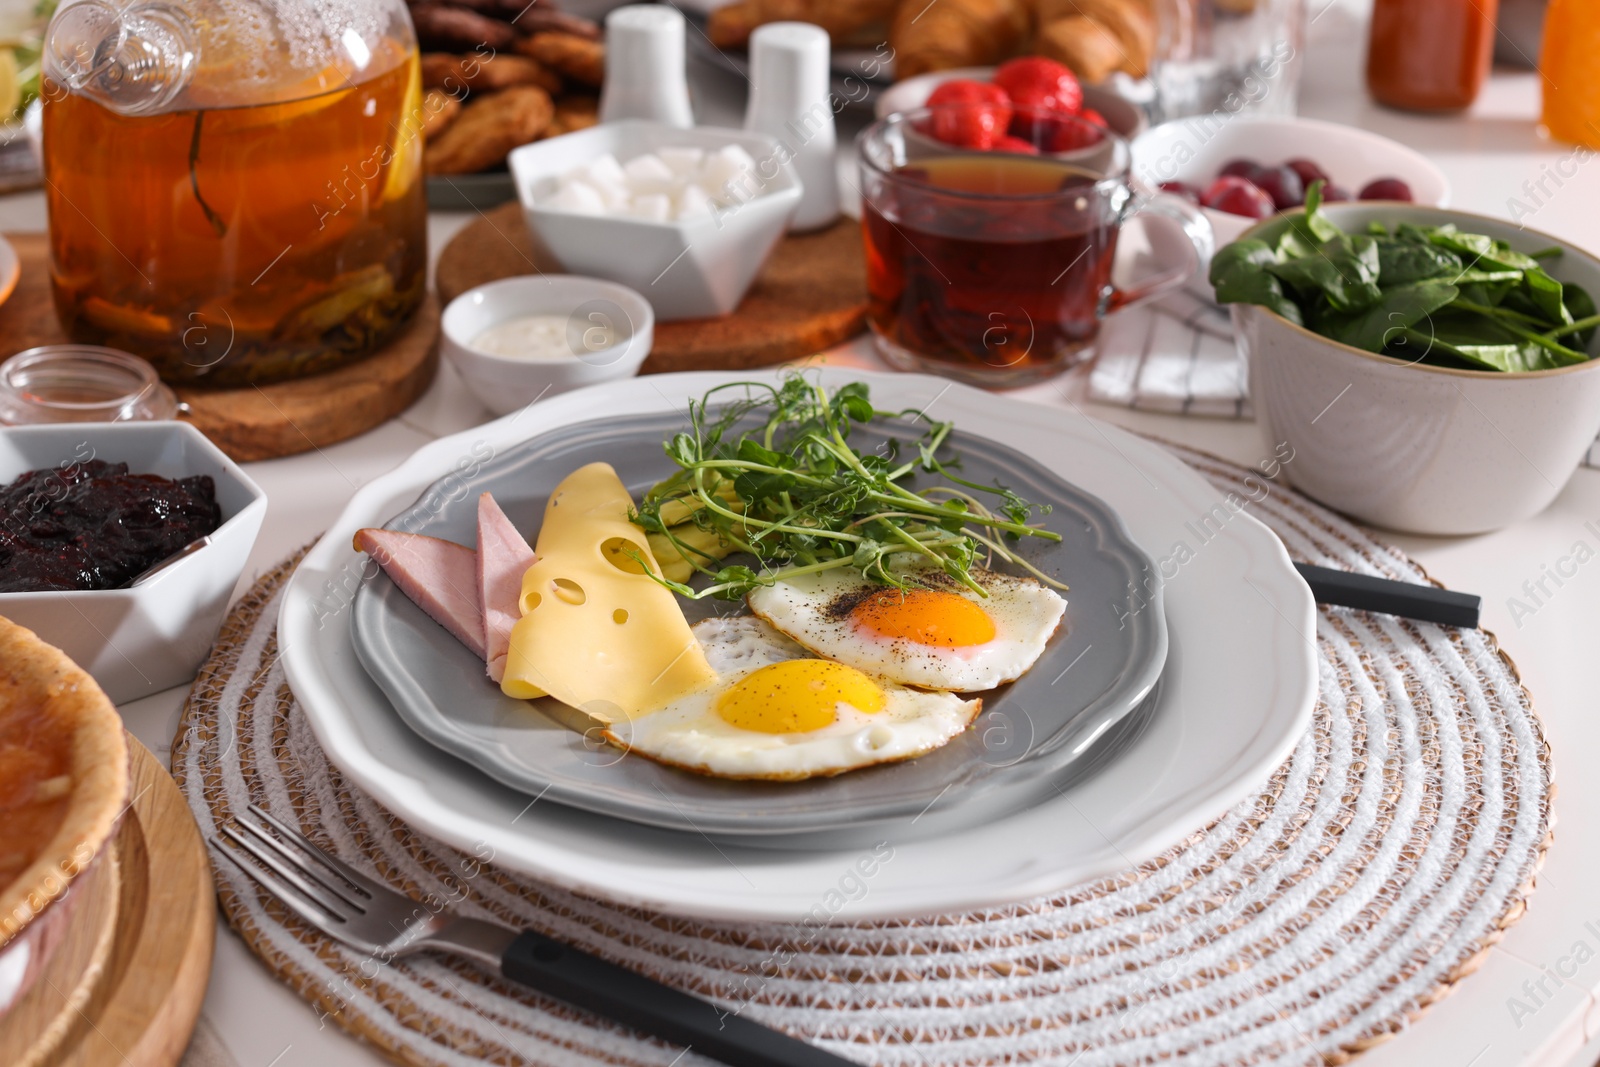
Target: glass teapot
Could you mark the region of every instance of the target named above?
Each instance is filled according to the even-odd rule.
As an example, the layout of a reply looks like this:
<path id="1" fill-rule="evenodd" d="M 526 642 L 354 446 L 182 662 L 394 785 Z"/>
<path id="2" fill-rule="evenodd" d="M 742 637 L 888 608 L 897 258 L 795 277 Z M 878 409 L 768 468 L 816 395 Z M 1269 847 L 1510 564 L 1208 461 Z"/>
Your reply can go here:
<path id="1" fill-rule="evenodd" d="M 366 356 L 394 336 L 420 304 L 425 286 L 426 218 L 421 159 L 421 86 L 416 41 L 405 0 L 65 0 L 50 23 L 44 43 L 43 148 L 54 298 L 62 323 L 75 340 L 127 349 L 148 358 L 167 380 L 237 386 L 311 375 Z"/>

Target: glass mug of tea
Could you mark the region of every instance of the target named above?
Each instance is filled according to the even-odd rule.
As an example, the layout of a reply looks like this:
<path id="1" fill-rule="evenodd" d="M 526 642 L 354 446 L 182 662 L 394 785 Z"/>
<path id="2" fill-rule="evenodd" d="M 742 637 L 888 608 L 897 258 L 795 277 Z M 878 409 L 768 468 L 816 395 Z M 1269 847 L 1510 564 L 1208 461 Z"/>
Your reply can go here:
<path id="1" fill-rule="evenodd" d="M 1129 185 L 1129 143 L 1097 123 L 1056 113 L 1017 113 L 1008 128 L 1040 153 L 972 149 L 940 140 L 937 133 L 971 124 L 975 105 L 954 103 L 893 114 L 866 129 L 858 139 L 869 294 L 869 321 L 879 353 L 898 369 L 929 371 L 985 387 L 1016 387 L 1056 375 L 1089 359 L 1105 315 L 1186 285 L 1211 255 L 1213 240 L 1210 226 L 1196 206 L 1169 194 L 1143 195 Z M 1120 232 L 1133 219 L 1145 229 L 1155 273 L 1126 287 L 1113 283 L 1112 270 Z"/>

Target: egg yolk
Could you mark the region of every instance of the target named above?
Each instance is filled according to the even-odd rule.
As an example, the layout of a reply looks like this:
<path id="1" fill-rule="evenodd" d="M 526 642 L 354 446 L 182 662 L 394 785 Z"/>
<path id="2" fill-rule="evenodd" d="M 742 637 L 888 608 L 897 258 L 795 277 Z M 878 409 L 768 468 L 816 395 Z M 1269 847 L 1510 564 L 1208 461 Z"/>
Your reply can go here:
<path id="1" fill-rule="evenodd" d="M 731 687 L 718 699 L 717 711 L 721 718 L 737 728 L 771 734 L 805 733 L 823 728 L 836 721 L 838 704 L 843 702 L 869 715 L 884 710 L 885 694 L 870 678 L 857 669 L 831 661 L 804 659 L 778 662 L 758 669 Z"/>
<path id="2" fill-rule="evenodd" d="M 996 629 L 992 619 L 982 608 L 965 598 L 949 591 L 911 588 L 906 590 L 890 589 L 875 593 L 863 600 L 852 609 L 849 616 L 856 625 L 882 637 L 904 639 L 925 645 L 950 648 L 975 646 L 991 641 L 996 635 Z"/>

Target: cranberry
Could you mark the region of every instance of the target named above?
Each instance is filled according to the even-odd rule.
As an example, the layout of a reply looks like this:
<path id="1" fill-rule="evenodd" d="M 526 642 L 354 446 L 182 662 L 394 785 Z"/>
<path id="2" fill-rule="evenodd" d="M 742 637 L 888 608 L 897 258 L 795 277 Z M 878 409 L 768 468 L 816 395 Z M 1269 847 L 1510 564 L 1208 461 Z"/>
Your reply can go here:
<path id="1" fill-rule="evenodd" d="M 1254 182 L 1263 168 L 1257 163 L 1251 160 L 1240 158 L 1228 162 L 1220 172 L 1220 177 L 1241 177 Z"/>
<path id="2" fill-rule="evenodd" d="M 1302 205 L 1305 198 L 1305 188 L 1299 175 L 1287 165 L 1273 168 L 1263 168 L 1253 180 L 1260 189 L 1271 197 L 1277 210 L 1281 211 Z"/>
<path id="3" fill-rule="evenodd" d="M 1197 205 L 1201 204 L 1201 190 L 1194 186 L 1181 181 L 1168 181 L 1160 184 L 1161 191 L 1182 197 Z"/>
<path id="4" fill-rule="evenodd" d="M 1236 175 L 1220 177 L 1205 193 L 1202 198 L 1203 205 L 1214 210 L 1245 217 L 1260 219 L 1270 217 L 1275 212 L 1275 205 L 1271 197 L 1252 182 Z"/>
<path id="5" fill-rule="evenodd" d="M 1319 180 L 1327 182 L 1331 181 L 1329 175 L 1316 163 L 1310 160 L 1302 158 L 1298 158 L 1289 161 L 1284 165 L 1289 169 L 1295 172 L 1300 179 L 1304 187 L 1309 188 L 1312 183 Z"/>
<path id="6" fill-rule="evenodd" d="M 1034 155 L 1040 155 L 1040 148 L 1030 140 L 1008 135 L 1004 135 L 996 139 L 990 148 L 995 151 Z"/>
<path id="7" fill-rule="evenodd" d="M 1395 178 L 1381 178 L 1371 182 L 1362 188 L 1359 194 L 1359 200 L 1387 200 L 1411 202 L 1414 198 L 1411 188 L 1405 182 Z"/>
<path id="8" fill-rule="evenodd" d="M 1011 123 L 1010 135 L 1037 144 L 1046 153 L 1068 152 L 1098 144 L 1102 139 L 1101 125 L 1090 120 L 1091 111 L 1087 111 L 1076 117 L 1037 111 L 1019 111 Z"/>

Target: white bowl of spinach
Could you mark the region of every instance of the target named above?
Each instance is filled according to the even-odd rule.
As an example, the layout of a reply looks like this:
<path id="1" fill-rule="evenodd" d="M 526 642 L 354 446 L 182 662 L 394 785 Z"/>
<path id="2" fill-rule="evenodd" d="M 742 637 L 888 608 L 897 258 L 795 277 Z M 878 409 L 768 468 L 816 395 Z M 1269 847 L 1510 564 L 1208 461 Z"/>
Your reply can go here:
<path id="1" fill-rule="evenodd" d="M 1288 443 L 1296 457 L 1284 467 L 1293 484 L 1326 503 L 1370 523 L 1419 534 L 1470 534 L 1500 528 L 1542 511 L 1556 497 L 1600 432 L 1600 371 L 1595 334 L 1600 322 L 1591 293 L 1600 292 L 1600 259 L 1567 242 L 1505 221 L 1453 210 L 1391 203 L 1310 204 L 1306 210 L 1263 221 L 1217 253 L 1210 272 L 1219 302 L 1230 304 L 1239 344 L 1247 359 L 1255 414 L 1273 446 Z"/>

